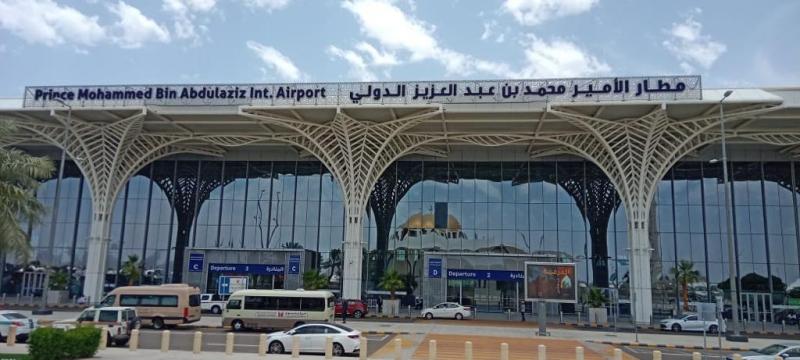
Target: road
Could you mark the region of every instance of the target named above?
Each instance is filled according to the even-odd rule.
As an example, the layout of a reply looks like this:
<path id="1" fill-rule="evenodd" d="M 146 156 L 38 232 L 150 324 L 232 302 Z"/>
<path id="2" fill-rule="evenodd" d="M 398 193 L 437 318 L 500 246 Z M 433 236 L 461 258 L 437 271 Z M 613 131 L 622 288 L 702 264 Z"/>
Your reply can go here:
<path id="1" fill-rule="evenodd" d="M 697 351 L 703 354 L 703 360 L 714 360 L 725 359 L 726 356 L 732 353 L 730 352 L 711 350 L 704 351 L 700 350 L 689 350 L 669 348 L 665 348 L 657 349 L 649 347 L 640 347 L 627 346 L 620 348 L 626 353 L 640 360 L 653 360 L 652 356 L 653 350 L 660 350 L 662 353 L 662 360 L 687 360 L 692 358 L 692 352 Z"/>
<path id="2" fill-rule="evenodd" d="M 203 329 L 202 351 L 220 352 L 224 352 L 227 332 L 220 329 Z M 234 353 L 256 353 L 258 348 L 258 341 L 260 333 L 256 332 L 243 332 L 235 334 L 234 347 Z M 179 331 L 171 331 L 170 338 L 170 350 L 176 350 L 191 351 L 193 345 L 194 331 Z M 142 329 L 140 332 L 140 348 L 145 349 L 160 349 L 162 332 L 154 330 Z M 370 334 L 366 336 L 368 341 L 368 356 L 370 355 L 390 341 L 394 335 L 374 335 Z"/>

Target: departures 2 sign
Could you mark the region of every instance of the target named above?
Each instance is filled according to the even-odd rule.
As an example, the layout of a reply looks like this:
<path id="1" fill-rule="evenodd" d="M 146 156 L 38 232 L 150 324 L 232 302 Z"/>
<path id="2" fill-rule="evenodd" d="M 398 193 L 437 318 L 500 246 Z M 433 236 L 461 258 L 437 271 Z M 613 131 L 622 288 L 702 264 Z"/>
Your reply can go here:
<path id="1" fill-rule="evenodd" d="M 58 86 L 26 87 L 23 107 L 62 107 L 61 101 L 73 107 L 177 106 L 186 105 L 205 105 L 210 106 L 231 105 L 276 106 L 306 105 L 331 106 L 383 104 L 443 104 L 552 102 L 561 103 L 615 101 L 669 101 L 702 99 L 701 77 L 697 76 L 657 76 L 651 77 L 556 79 L 528 80 L 454 81 L 414 82 L 334 83 L 195 85 L 128 85 L 106 86 Z"/>

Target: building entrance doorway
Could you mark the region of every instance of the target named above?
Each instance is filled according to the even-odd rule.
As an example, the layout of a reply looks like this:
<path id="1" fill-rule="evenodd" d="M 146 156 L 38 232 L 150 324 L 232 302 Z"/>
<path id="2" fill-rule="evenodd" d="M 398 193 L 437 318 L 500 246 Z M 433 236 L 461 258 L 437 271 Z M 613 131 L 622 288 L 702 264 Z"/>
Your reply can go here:
<path id="1" fill-rule="evenodd" d="M 741 305 L 742 317 L 748 321 L 771 321 L 772 317 L 772 296 L 768 293 L 741 293 Z"/>

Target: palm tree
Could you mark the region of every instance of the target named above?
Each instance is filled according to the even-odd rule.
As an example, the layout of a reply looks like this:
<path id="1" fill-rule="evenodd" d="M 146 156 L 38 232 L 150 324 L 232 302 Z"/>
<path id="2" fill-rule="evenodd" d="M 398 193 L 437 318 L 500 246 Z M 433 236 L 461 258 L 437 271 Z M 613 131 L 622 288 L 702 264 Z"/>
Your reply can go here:
<path id="1" fill-rule="evenodd" d="M 303 274 L 303 285 L 305 290 L 311 290 L 324 289 L 328 287 L 328 278 L 317 271 L 313 271 L 308 271 Z"/>
<path id="2" fill-rule="evenodd" d="M 671 270 L 671 272 L 674 277 L 676 282 L 680 284 L 682 293 L 683 307 L 683 311 L 689 311 L 689 284 L 702 280 L 702 276 L 700 275 L 699 271 L 695 270 L 693 262 L 685 260 L 681 260 L 678 265 Z"/>
<path id="3" fill-rule="evenodd" d="M 54 168 L 51 161 L 43 157 L 34 157 L 17 150 L 0 145 L 0 252 L 16 254 L 21 260 L 27 260 L 30 250 L 30 246 L 26 232 L 20 226 L 20 219 L 29 223 L 36 223 L 44 212 L 44 207 L 35 196 L 35 191 L 39 184 L 39 180 L 49 177 L 52 173 Z M 14 125 L 7 121 L 0 120 L 0 144 L 15 131 Z"/>
<path id="4" fill-rule="evenodd" d="M 404 281 L 401 275 L 395 270 L 388 270 L 384 275 L 379 284 L 379 286 L 385 290 L 390 292 L 390 299 L 395 300 L 395 292 L 405 286 Z"/>
<path id="5" fill-rule="evenodd" d="M 128 285 L 132 286 L 139 281 L 140 275 L 141 274 L 138 256 L 134 254 L 133 255 L 129 255 L 127 260 L 123 264 L 121 270 L 122 275 L 128 279 Z"/>

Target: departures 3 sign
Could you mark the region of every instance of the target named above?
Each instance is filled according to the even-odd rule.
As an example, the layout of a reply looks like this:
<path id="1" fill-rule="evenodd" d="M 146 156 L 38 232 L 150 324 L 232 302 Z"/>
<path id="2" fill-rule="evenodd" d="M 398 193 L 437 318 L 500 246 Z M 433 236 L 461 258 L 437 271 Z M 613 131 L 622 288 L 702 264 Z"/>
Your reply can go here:
<path id="1" fill-rule="evenodd" d="M 505 103 L 548 102 L 562 103 L 616 101 L 669 101 L 702 99 L 701 77 L 697 76 L 657 76 L 651 77 L 600 78 L 523 80 L 405 82 L 265 84 L 199 85 L 147 85 L 26 87 L 24 97 L 24 107 L 61 107 L 59 100 L 73 107 L 116 107 L 158 105 L 248 105 L 252 106 L 327 105 L 338 106 L 349 105 L 390 104 Z"/>

